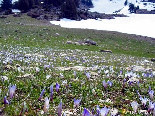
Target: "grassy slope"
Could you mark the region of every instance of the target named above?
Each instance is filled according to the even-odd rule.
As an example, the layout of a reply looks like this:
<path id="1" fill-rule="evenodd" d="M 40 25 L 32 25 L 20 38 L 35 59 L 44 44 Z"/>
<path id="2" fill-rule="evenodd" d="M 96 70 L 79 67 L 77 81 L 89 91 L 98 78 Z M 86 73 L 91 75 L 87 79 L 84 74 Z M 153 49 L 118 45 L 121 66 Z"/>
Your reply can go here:
<path id="1" fill-rule="evenodd" d="M 22 59 L 27 59 L 29 63 L 20 61 L 14 61 L 10 64 L 12 68 L 4 70 L 5 71 L 1 70 L 0 76 L 7 76 L 9 79 L 6 81 L 0 81 L 0 100 L 2 102 L 5 95 L 9 101 L 8 88 L 10 84 L 16 84 L 17 87 L 15 96 L 12 100 L 10 105 L 5 105 L 1 102 L 0 103 L 0 107 L 2 110 L 0 114 L 5 115 L 13 116 L 21 114 L 23 110 L 23 112 L 28 115 L 41 115 L 40 113 L 43 108 L 44 102 L 44 98 L 40 101 L 38 101 L 38 98 L 42 89 L 45 87 L 45 93 L 44 97 L 47 96 L 49 97 L 49 88 L 52 83 L 54 86 L 54 95 L 52 103 L 50 101 L 50 108 L 49 112 L 52 116 L 56 116 L 56 109 L 59 104 L 61 98 L 63 102 L 63 110 L 73 109 L 73 99 L 76 98 L 78 99 L 82 97 L 79 114 L 81 114 L 84 107 L 89 108 L 96 109 L 96 105 L 99 105 L 101 107 L 107 106 L 112 108 L 113 107 L 119 109 L 119 113 L 123 115 L 122 110 L 125 109 L 128 111 L 132 111 L 130 104 L 134 99 L 140 103 L 136 90 L 138 90 L 141 95 L 146 95 L 146 97 L 149 97 L 147 92 L 150 85 L 154 89 L 155 84 L 154 82 L 154 78 L 146 78 L 148 79 L 140 78 L 140 83 L 139 88 L 136 83 L 131 86 L 126 82 L 123 90 L 122 85 L 124 77 L 117 77 L 121 68 L 114 68 L 119 64 L 125 67 L 127 64 L 131 65 L 135 65 L 138 57 L 125 57 L 128 55 L 119 55 L 122 54 L 126 54 L 136 56 L 155 57 L 155 55 L 150 51 L 153 51 L 155 46 L 150 40 L 148 41 L 143 39 L 152 39 L 139 36 L 123 34 L 115 32 L 99 31 L 94 30 L 74 29 L 68 29 L 57 26 L 52 25 L 45 21 L 39 21 L 26 16 L 22 14 L 22 17 L 17 18 L 10 16 L 5 19 L 0 19 L 0 45 L 7 48 L 1 48 L 3 58 L 9 54 L 3 49 L 8 49 L 8 53 L 12 53 L 17 52 L 15 56 L 20 58 L 22 55 L 30 52 L 31 54 L 38 53 L 44 54 L 46 56 L 38 63 L 32 61 L 25 57 Z M 109 77 L 104 74 L 104 70 L 109 70 L 109 68 L 102 69 L 97 78 L 89 80 L 87 78 L 83 71 L 76 71 L 78 79 L 74 79 L 73 70 L 65 71 L 59 71 L 52 68 L 48 69 L 44 69 L 44 64 L 47 64 L 52 61 L 55 67 L 62 66 L 69 66 L 73 64 L 73 66 L 79 65 L 79 63 L 82 63 L 82 59 L 86 61 L 82 65 L 87 66 L 98 65 L 102 67 L 109 64 L 112 65 L 115 72 L 109 75 L 111 76 Z M 98 46 L 86 46 L 70 45 L 64 43 L 69 40 L 74 41 L 83 40 L 86 38 L 92 40 L 98 43 Z M 107 90 L 104 89 L 102 83 L 103 80 L 109 80 L 113 82 L 113 86 L 111 87 L 108 86 Z M 107 49 L 112 50 L 114 54 L 107 54 L 89 51 L 98 51 L 102 49 Z M 55 90 L 55 83 L 59 83 L 60 87 L 59 94 Z M 99 101 L 101 100 L 105 100 L 108 98 L 114 103 L 105 103 Z M 68 56 L 74 58 L 70 61 L 65 59 L 67 58 L 61 54 L 68 54 Z M 56 51 L 58 49 L 82 49 L 81 51 L 71 50 L 66 51 L 60 50 Z M 26 102 L 28 109 L 29 110 L 24 112 L 23 102 Z M 21 69 L 25 71 L 23 72 L 17 71 L 17 64 L 21 65 Z M 27 48 L 22 47 L 20 52 L 20 46 L 29 46 L 33 49 L 26 51 Z M 31 74 L 32 77 L 27 77 L 25 78 L 20 76 L 25 74 Z M 55 51 L 46 51 L 43 50 L 47 48 L 54 48 Z M 1 62 L 1 69 L 5 69 L 6 65 Z M 63 85 L 61 81 L 67 80 L 67 85 Z M 40 67 L 40 70 L 37 74 L 35 68 Z M 59 78 L 61 72 L 64 76 L 64 78 Z M 47 74 L 52 76 L 48 79 L 46 79 Z M 95 91 L 95 96 L 92 91 L 92 87 Z M 60 34 L 59 36 L 55 36 L 56 32 Z M 44 49 L 37 49 L 33 47 L 39 47 Z M 123 70 L 123 75 L 125 74 L 126 70 Z M 86 53 L 83 49 L 88 49 Z M 81 59 L 81 55 L 82 56 L 86 57 Z M 65 63 L 66 61 L 66 65 L 62 64 L 60 63 Z M 14 45 L 12 48 L 9 46 Z M 141 75 L 141 72 L 138 73 Z M 13 50 L 17 48 L 17 50 Z M 86 62 L 87 60 L 90 62 Z"/>
<path id="2" fill-rule="evenodd" d="M 31 18 L 24 15 L 21 16 L 23 17 L 18 17 L 16 18 L 11 16 L 7 16 L 9 17 L 5 19 L 0 19 L 0 38 L 1 36 L 0 42 L 2 45 L 5 44 L 11 44 L 16 45 L 16 44 L 24 46 L 37 47 L 47 47 L 63 49 L 87 49 L 91 51 L 98 51 L 102 49 L 106 49 L 111 50 L 115 53 L 122 54 L 127 54 L 135 56 L 146 57 L 155 57 L 154 51 L 155 47 L 155 42 L 151 42 L 151 38 L 144 37 L 140 36 L 123 34 L 115 32 L 99 31 L 95 30 L 77 29 L 72 29 L 62 28 L 58 26 L 51 25 L 51 24 L 45 21 L 39 21 Z M 69 45 L 65 44 L 67 40 L 76 41 L 80 41 L 85 39 L 86 38 L 97 42 L 98 46 L 87 46 Z M 57 33 L 61 34 L 59 36 L 55 36 L 56 32 Z"/>

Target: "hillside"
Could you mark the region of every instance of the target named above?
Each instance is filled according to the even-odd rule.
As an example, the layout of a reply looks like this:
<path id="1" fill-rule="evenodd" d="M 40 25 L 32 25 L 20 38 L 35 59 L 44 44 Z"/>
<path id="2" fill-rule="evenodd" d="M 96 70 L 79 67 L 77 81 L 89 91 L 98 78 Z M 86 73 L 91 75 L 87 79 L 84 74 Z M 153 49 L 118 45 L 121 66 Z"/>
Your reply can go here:
<path id="1" fill-rule="evenodd" d="M 0 94 L 1 92 L 0 101 L 0 115 L 6 116 L 29 115 L 34 116 L 38 115 L 53 116 L 70 115 L 74 116 L 87 114 L 88 116 L 93 115 L 102 115 L 100 116 L 116 115 L 133 116 L 133 113 L 138 116 L 153 115 L 155 97 L 151 94 L 154 93 L 155 64 L 155 39 L 136 35 L 105 31 L 100 31 L 88 29 L 70 29 L 50 24 L 49 21 L 39 20 L 29 17 L 25 14 L 23 14 L 19 17 L 15 17 L 11 14 L 0 19 L 0 68 Z M 146 104 L 142 103 L 145 98 Z"/>

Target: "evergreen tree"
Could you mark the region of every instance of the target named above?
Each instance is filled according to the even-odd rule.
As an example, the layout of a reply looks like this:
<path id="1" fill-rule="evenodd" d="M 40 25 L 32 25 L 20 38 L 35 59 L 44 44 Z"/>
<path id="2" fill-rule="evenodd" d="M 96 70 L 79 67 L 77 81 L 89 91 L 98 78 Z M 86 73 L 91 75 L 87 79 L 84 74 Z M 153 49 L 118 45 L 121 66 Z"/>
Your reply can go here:
<path id="1" fill-rule="evenodd" d="M 126 0 L 124 4 L 126 6 L 128 4 L 128 0 Z"/>
<path id="2" fill-rule="evenodd" d="M 12 6 L 13 9 L 20 9 L 18 8 L 19 4 L 18 6 L 18 1 L 15 1 Z"/>
<path id="3" fill-rule="evenodd" d="M 135 6 L 133 5 L 135 4 L 130 3 L 129 5 L 129 9 L 127 9 L 131 12 L 129 13 L 134 13 Z"/>
<path id="4" fill-rule="evenodd" d="M 79 4 L 80 0 L 74 0 L 76 7 L 79 7 Z"/>
<path id="5" fill-rule="evenodd" d="M 34 0 L 28 0 L 29 5 L 29 9 L 33 8 L 35 4 Z"/>
<path id="6" fill-rule="evenodd" d="M 18 2 L 18 6 L 19 10 L 23 11 L 24 12 L 28 11 L 29 9 L 29 4 L 28 0 L 19 0 Z"/>
<path id="7" fill-rule="evenodd" d="M 51 5 L 51 4 L 56 7 L 61 6 L 64 0 L 44 0 L 44 4 L 47 5 Z"/>
<path id="8" fill-rule="evenodd" d="M 136 10 L 140 9 L 139 8 L 139 6 L 135 7 L 134 4 L 130 3 L 129 5 L 129 9 L 127 9 L 131 12 L 129 13 L 136 13 Z"/>
<path id="9" fill-rule="evenodd" d="M 92 0 L 81 0 L 81 2 L 85 5 L 89 7 L 93 6 Z"/>
<path id="10" fill-rule="evenodd" d="M 7 10 L 11 8 L 12 8 L 12 0 L 3 0 L 1 6 L 1 7 L 3 10 Z"/>
<path id="11" fill-rule="evenodd" d="M 37 6 L 39 6 L 41 2 L 40 0 L 34 0 L 34 4 Z"/>
<path id="12" fill-rule="evenodd" d="M 62 9 L 63 17 L 75 20 L 77 19 L 77 8 L 75 4 L 74 0 L 65 0 L 64 5 L 63 3 Z"/>

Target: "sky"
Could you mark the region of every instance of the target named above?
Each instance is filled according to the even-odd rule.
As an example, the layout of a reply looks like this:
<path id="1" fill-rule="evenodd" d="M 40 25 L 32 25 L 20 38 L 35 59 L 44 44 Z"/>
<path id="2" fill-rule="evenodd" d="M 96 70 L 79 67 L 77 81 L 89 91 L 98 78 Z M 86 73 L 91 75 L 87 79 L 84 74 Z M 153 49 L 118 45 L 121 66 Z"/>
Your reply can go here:
<path id="1" fill-rule="evenodd" d="M 96 20 L 92 19 L 78 21 L 66 19 L 62 19 L 59 21 L 51 21 L 52 24 L 59 25 L 62 27 L 71 28 L 76 28 L 89 29 L 104 30 L 111 31 L 115 31 L 129 34 L 133 34 L 151 37 L 155 38 L 155 34 L 153 29 L 155 26 L 155 15 L 153 14 L 130 14 L 128 10 L 129 7 L 124 5 L 125 0 L 115 0 L 111 1 L 107 0 L 93 0 L 94 6 L 95 7 L 89 10 L 94 11 L 96 11 L 102 13 L 112 13 L 117 10 L 121 9 L 120 13 L 123 14 L 125 14 L 129 17 L 115 17 L 115 19 L 100 19 Z M 141 7 L 139 8 L 148 8 L 146 9 L 150 10 L 154 9 L 152 7 L 153 5 L 149 3 L 146 3 L 149 5 L 143 5 L 143 3 L 137 0 L 139 2 L 137 3 L 136 2 L 136 0 L 127 0 L 131 3 L 137 4 Z"/>

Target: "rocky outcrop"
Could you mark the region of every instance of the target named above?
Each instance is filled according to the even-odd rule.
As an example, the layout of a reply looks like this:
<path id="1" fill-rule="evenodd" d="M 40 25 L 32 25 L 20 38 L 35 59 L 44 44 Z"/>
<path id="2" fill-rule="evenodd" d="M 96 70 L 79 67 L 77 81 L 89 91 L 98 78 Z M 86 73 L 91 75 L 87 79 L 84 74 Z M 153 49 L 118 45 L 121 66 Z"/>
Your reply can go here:
<path id="1" fill-rule="evenodd" d="M 62 18 L 66 18 L 64 17 L 63 17 L 62 13 L 61 8 L 57 7 L 52 7 L 50 11 L 47 11 L 43 9 L 38 8 L 32 9 L 27 13 L 27 15 L 33 17 L 31 18 L 35 18 L 39 20 L 50 20 L 48 21 L 56 20 L 60 20 Z M 114 19 L 116 17 L 126 17 L 126 15 L 120 14 L 109 14 L 94 12 L 90 12 L 89 9 L 87 9 L 77 8 L 77 19 L 75 20 L 80 20 L 85 19 L 83 20 L 92 19 Z"/>
<path id="2" fill-rule="evenodd" d="M 136 9 L 136 14 L 155 14 L 155 10 L 148 11 L 147 9 L 138 9 L 137 11 Z"/>
<path id="3" fill-rule="evenodd" d="M 66 44 L 70 44 L 79 45 L 90 45 L 88 46 L 92 45 L 96 46 L 98 44 L 94 41 L 90 40 L 85 40 L 87 41 L 77 41 L 75 42 L 71 41 L 67 41 Z"/>

